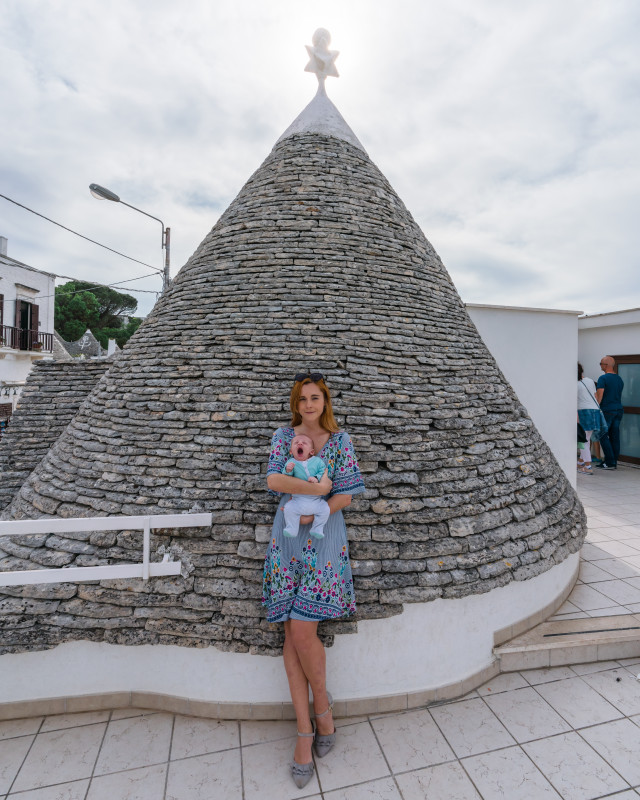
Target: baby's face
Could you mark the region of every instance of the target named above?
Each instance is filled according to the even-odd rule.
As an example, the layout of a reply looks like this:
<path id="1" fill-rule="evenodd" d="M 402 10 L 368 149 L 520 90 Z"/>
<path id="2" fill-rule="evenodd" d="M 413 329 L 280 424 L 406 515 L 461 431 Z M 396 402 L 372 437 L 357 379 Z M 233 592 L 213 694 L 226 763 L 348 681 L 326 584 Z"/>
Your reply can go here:
<path id="1" fill-rule="evenodd" d="M 296 435 L 293 439 L 291 444 L 290 453 L 297 461 L 306 461 L 314 452 L 313 443 L 309 436 L 303 435 Z"/>

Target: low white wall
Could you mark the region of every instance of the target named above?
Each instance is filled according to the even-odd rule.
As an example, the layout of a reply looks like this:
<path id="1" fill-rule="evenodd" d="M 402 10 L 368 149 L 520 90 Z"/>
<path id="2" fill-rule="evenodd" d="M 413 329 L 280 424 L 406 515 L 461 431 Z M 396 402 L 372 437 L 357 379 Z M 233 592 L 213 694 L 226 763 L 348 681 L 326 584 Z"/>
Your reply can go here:
<path id="1" fill-rule="evenodd" d="M 577 364 L 578 358 L 578 317 L 581 312 L 471 304 L 467 304 L 467 310 L 478 331 L 539 431 L 549 446 L 574 487 L 576 480 L 576 441 L 575 437 Z"/>
<path id="2" fill-rule="evenodd" d="M 447 685 L 478 673 L 493 661 L 494 633 L 542 610 L 570 587 L 579 559 L 576 553 L 561 564 L 528 581 L 516 582 L 484 594 L 420 604 L 406 604 L 403 614 L 386 619 L 359 622 L 357 635 L 339 635 L 327 652 L 328 683 L 336 699 L 356 699 L 420 691 Z M 0 660 L 0 703 L 127 691 L 143 691 L 214 702 L 269 703 L 290 701 L 282 658 L 222 652 L 212 647 L 205 649 L 158 646 L 129 647 L 81 641 L 63 644 L 47 651 L 4 655 Z"/>
<path id="3" fill-rule="evenodd" d="M 606 355 L 635 355 L 640 354 L 640 309 L 622 311 L 581 317 L 578 321 L 578 359 L 585 369 L 585 375 L 595 380 L 602 374 L 599 364 L 602 357 Z"/>

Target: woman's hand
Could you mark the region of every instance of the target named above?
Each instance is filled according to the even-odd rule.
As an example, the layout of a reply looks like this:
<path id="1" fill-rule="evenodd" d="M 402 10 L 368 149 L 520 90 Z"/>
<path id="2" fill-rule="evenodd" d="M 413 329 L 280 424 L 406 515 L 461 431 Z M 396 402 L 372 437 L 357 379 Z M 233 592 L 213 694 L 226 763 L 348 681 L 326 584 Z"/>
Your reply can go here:
<path id="1" fill-rule="evenodd" d="M 324 472 L 322 477 L 314 488 L 319 490 L 312 493 L 322 496 L 329 494 L 332 488 L 332 481 L 328 477 L 328 468 Z"/>
<path id="2" fill-rule="evenodd" d="M 314 515 L 302 515 L 300 518 L 300 524 L 303 525 L 307 524 L 312 523 L 314 519 Z"/>

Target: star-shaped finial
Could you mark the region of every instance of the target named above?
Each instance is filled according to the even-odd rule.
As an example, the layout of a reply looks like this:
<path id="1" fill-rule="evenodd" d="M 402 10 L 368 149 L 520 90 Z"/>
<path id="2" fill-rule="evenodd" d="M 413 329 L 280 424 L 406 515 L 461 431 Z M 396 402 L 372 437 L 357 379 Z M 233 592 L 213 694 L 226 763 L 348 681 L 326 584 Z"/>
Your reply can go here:
<path id="1" fill-rule="evenodd" d="M 310 58 L 309 62 L 305 68 L 305 71 L 316 73 L 320 86 L 322 87 L 327 76 L 340 77 L 334 63 L 340 51 L 328 50 L 331 39 L 330 34 L 326 29 L 319 28 L 315 32 L 312 38 L 313 46 L 306 46 Z"/>

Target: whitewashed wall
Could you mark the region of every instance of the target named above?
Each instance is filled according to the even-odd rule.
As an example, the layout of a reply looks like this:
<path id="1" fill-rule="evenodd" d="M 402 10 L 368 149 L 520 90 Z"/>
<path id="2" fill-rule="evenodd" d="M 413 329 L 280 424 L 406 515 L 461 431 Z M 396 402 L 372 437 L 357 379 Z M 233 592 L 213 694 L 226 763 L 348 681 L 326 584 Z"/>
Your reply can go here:
<path id="1" fill-rule="evenodd" d="M 576 479 L 576 442 L 575 435 L 576 413 L 576 390 L 578 350 L 578 317 L 581 312 L 473 304 L 467 304 L 467 309 L 480 334 L 506 377 L 574 486 Z"/>
<path id="2" fill-rule="evenodd" d="M 15 312 L 16 298 L 38 305 L 39 309 L 39 332 L 44 333 L 54 333 L 54 308 L 55 276 L 35 269 L 9 258 L 0 255 L 0 294 L 4 295 L 3 314 L 3 326 L 15 326 Z M 34 360 L 51 357 L 47 355 L 30 351 L 16 351 L 5 347 L 0 350 L 0 386 L 4 383 L 24 383 Z"/>
<path id="3" fill-rule="evenodd" d="M 640 354 L 640 309 L 627 310 L 581 317 L 578 321 L 578 349 L 579 359 L 585 370 L 585 375 L 595 380 L 603 373 L 598 364 L 604 355 L 633 355 Z"/>

